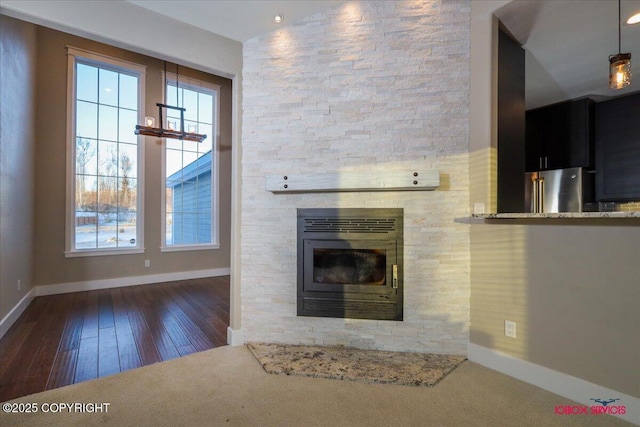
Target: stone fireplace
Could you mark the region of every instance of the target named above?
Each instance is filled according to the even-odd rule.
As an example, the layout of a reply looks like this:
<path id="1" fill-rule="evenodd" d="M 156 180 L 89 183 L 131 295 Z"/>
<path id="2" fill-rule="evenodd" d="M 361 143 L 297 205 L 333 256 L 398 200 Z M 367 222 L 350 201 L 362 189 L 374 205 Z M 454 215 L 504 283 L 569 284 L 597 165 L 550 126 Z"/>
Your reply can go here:
<path id="1" fill-rule="evenodd" d="M 268 34 L 249 40 L 243 44 L 241 209 L 236 212 L 241 223 L 240 276 L 241 335 L 245 341 L 317 345 L 339 345 L 369 349 L 465 354 L 469 336 L 470 264 L 469 199 L 469 2 L 435 1 L 359 1 L 344 4 Z M 299 208 L 402 209 L 403 236 L 402 259 L 398 264 L 402 303 L 402 320 L 392 320 L 298 315 L 298 244 L 297 225 Z M 436 191 L 415 191 L 273 192 L 267 186 L 267 177 L 288 177 L 290 190 L 292 177 L 325 174 L 349 177 L 353 174 L 369 176 L 438 169 L 442 181 Z M 374 247 L 360 246 L 361 251 L 342 258 L 339 251 L 318 251 L 321 265 L 331 262 L 346 264 L 378 259 Z M 375 289 L 380 276 L 370 275 L 366 285 L 350 278 L 348 285 Z M 323 287 L 349 274 L 344 269 L 337 275 L 323 273 Z M 385 266 L 385 281 L 392 275 Z"/>
<path id="2" fill-rule="evenodd" d="M 402 260 L 403 256 L 403 209 L 330 209 L 297 209 L 297 316 L 349 318 L 385 320 L 403 320 Z"/>

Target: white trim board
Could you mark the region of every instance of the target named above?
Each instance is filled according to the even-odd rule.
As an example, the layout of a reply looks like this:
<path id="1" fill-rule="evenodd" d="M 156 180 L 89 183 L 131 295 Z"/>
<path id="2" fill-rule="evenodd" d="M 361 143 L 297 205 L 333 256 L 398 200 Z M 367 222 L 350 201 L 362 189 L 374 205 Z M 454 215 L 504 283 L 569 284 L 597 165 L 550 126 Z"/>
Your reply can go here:
<path id="1" fill-rule="evenodd" d="M 243 336 L 242 331 L 241 329 L 237 329 L 235 330 L 228 326 L 227 331 L 227 344 L 231 345 L 232 346 L 239 346 L 244 344 L 244 340 Z"/>
<path id="2" fill-rule="evenodd" d="M 10 328 L 16 321 L 25 310 L 34 298 L 36 293 L 34 288 L 32 288 L 13 308 L 0 322 L 0 340 Z"/>
<path id="3" fill-rule="evenodd" d="M 83 291 L 104 289 L 137 285 L 158 283 L 183 280 L 229 275 L 230 273 L 230 268 L 219 268 L 215 269 L 211 269 L 159 274 L 108 279 L 46 285 L 37 286 L 35 296 L 41 296 Z"/>
<path id="4" fill-rule="evenodd" d="M 613 416 L 640 426 L 640 399 L 607 388 L 554 370 L 519 359 L 510 355 L 471 343 L 468 343 L 468 360 L 505 374 L 584 405 L 593 406 L 592 398 L 619 398 L 620 400 L 617 404 L 626 406 L 626 414 Z"/>

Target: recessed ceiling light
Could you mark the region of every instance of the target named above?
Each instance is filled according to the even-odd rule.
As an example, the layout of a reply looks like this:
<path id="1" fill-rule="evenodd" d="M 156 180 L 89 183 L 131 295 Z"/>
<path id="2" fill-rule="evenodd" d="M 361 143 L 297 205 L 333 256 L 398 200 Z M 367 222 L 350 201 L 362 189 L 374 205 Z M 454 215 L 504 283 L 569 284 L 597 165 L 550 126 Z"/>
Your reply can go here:
<path id="1" fill-rule="evenodd" d="M 275 15 L 274 18 L 273 17 L 275 23 L 279 24 L 283 22 L 284 20 L 284 15 L 281 13 L 279 13 Z"/>
<path id="2" fill-rule="evenodd" d="M 640 23 L 640 13 L 636 13 L 636 14 L 630 17 L 626 22 L 628 24 L 635 24 Z"/>

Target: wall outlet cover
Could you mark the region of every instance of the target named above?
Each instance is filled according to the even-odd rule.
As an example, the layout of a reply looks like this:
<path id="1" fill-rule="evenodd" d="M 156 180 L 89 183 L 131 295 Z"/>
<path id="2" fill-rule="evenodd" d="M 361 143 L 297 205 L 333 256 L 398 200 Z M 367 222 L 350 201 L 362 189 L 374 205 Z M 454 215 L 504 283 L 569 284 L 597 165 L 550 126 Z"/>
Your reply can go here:
<path id="1" fill-rule="evenodd" d="M 516 338 L 516 322 L 505 320 L 505 336 L 507 336 L 512 338 Z"/>

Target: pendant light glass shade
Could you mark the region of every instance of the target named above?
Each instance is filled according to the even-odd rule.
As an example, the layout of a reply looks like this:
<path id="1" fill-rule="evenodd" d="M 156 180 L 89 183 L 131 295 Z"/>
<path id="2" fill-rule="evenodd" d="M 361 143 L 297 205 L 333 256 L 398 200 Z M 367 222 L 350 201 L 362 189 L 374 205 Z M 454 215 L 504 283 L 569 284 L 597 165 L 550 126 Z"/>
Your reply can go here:
<path id="1" fill-rule="evenodd" d="M 609 87 L 612 89 L 621 89 L 631 84 L 631 53 L 621 53 L 616 55 L 612 55 L 609 59 L 610 64 L 609 69 Z"/>
<path id="2" fill-rule="evenodd" d="M 612 55 L 609 56 L 609 87 L 612 89 L 621 89 L 631 84 L 631 53 L 621 53 L 621 0 L 618 0 L 618 54 Z"/>

